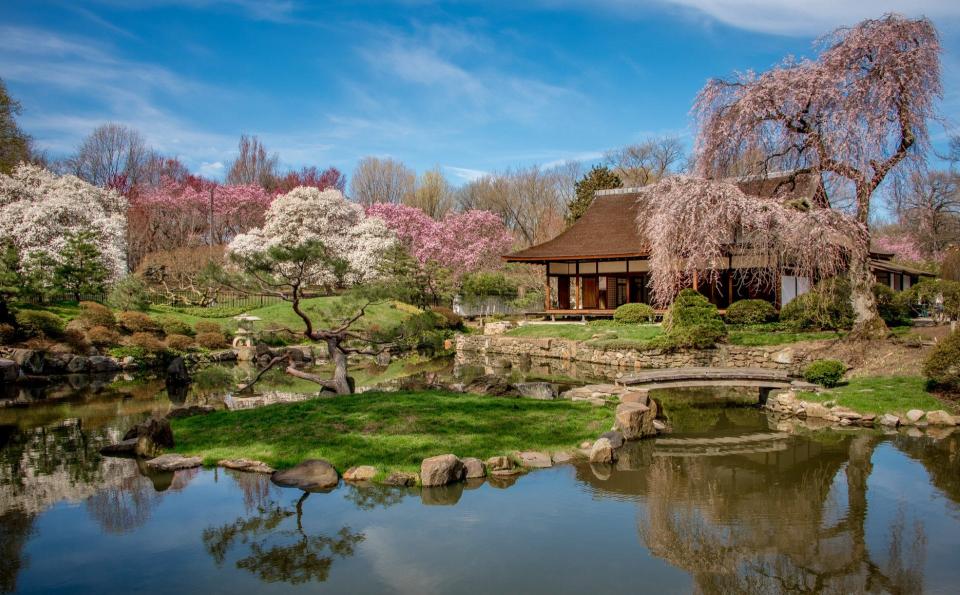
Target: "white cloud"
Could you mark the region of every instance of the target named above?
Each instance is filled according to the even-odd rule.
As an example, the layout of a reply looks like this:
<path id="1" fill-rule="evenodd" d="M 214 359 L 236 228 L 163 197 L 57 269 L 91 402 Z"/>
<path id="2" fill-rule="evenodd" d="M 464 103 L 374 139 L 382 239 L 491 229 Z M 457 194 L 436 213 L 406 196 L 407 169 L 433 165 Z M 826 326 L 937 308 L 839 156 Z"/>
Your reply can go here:
<path id="1" fill-rule="evenodd" d="M 219 9 L 239 12 L 254 20 L 258 20 L 282 23 L 288 23 L 296 20 L 296 15 L 301 7 L 301 2 L 294 0 L 139 0 L 133 3 L 126 0 L 100 0 L 101 2 L 118 8 L 141 9 L 159 6 L 181 6 L 198 10 L 208 10 Z"/>
<path id="2" fill-rule="evenodd" d="M 444 166 L 443 169 L 450 172 L 456 177 L 468 182 L 476 180 L 488 174 L 489 172 L 482 170 L 467 168 L 452 166 Z"/>
<path id="3" fill-rule="evenodd" d="M 214 162 L 202 162 L 198 170 L 201 175 L 211 178 L 221 178 L 225 167 L 224 163 L 220 161 Z"/>
<path id="4" fill-rule="evenodd" d="M 771 34 L 794 35 L 820 35 L 840 26 L 851 25 L 866 18 L 874 18 L 892 12 L 915 16 L 926 16 L 933 19 L 960 17 L 960 3 L 955 0 L 913 0 L 906 2 L 899 0 L 664 0 L 656 0 L 661 6 L 678 8 L 709 16 L 723 23 L 743 29 Z M 615 12 L 620 16 L 646 19 L 651 2 L 644 0 L 545 0 L 545 4 L 557 6 L 575 6 L 593 10 L 599 6 Z"/>

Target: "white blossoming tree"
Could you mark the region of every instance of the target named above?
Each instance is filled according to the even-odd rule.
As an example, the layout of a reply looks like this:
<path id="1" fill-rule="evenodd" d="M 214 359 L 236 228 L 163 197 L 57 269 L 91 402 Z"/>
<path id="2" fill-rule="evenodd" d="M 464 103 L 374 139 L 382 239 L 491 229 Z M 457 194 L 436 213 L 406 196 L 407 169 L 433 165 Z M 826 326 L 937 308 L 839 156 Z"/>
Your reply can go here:
<path id="1" fill-rule="evenodd" d="M 396 237 L 381 219 L 366 217 L 362 208 L 348 201 L 339 190 L 299 187 L 275 199 L 266 213 L 264 226 L 237 237 L 227 248 L 231 259 L 241 270 L 241 278 L 226 282 L 239 289 L 254 287 L 256 291 L 277 296 L 291 303 L 293 310 L 304 323 L 304 337 L 326 344 L 330 361 L 334 364 L 333 378 L 324 379 L 297 369 L 287 360 L 287 373 L 313 381 L 340 394 L 350 394 L 354 389 L 346 372 L 349 354 L 376 354 L 387 347 L 388 343 L 378 343 L 372 336 L 357 329 L 357 324 L 371 305 L 381 301 L 381 294 L 366 291 L 343 299 L 335 311 L 324 316 L 303 307 L 303 299 L 333 287 L 348 288 L 376 280 L 378 259 L 397 242 Z M 268 369 L 285 358 L 276 358 L 269 364 Z"/>
<path id="2" fill-rule="evenodd" d="M 60 264 L 61 255 L 70 237 L 80 233 L 89 233 L 101 254 L 110 279 L 114 280 L 126 273 L 127 265 L 125 247 L 127 223 L 126 214 L 127 200 L 115 191 L 96 187 L 71 175 L 60 176 L 35 165 L 21 164 L 9 176 L 0 174 L 0 241 L 11 242 L 26 262 L 45 262 L 55 266 Z"/>

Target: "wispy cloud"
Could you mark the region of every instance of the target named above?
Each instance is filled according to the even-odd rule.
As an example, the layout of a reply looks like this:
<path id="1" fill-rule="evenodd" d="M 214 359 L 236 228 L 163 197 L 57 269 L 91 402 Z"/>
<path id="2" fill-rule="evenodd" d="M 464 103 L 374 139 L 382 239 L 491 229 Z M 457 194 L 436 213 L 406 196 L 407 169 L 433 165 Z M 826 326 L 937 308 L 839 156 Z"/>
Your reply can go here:
<path id="1" fill-rule="evenodd" d="M 600 9 L 613 12 L 623 18 L 648 18 L 651 4 L 670 9 L 689 11 L 687 16 L 705 15 L 725 24 L 747 30 L 771 34 L 809 36 L 823 34 L 839 26 L 851 25 L 865 18 L 873 18 L 889 12 L 934 18 L 960 18 L 960 4 L 954 0 L 913 0 L 906 2 L 899 0 L 846 1 L 838 0 L 658 0 L 652 2 L 648 0 L 543 0 L 543 4 L 556 7 L 572 7 L 593 10 Z"/>
<path id="2" fill-rule="evenodd" d="M 102 3 L 120 8 L 131 9 L 141 9 L 168 6 L 180 6 L 200 10 L 215 10 L 234 11 L 254 20 L 282 23 L 289 23 L 296 22 L 298 13 L 303 7 L 303 3 L 295 0 L 139 0 L 133 3 L 126 0 L 98 0 Z"/>
<path id="3" fill-rule="evenodd" d="M 457 178 L 467 182 L 470 182 L 486 176 L 489 172 L 483 170 L 460 167 L 452 166 L 444 166 L 443 169 L 449 172 Z"/>

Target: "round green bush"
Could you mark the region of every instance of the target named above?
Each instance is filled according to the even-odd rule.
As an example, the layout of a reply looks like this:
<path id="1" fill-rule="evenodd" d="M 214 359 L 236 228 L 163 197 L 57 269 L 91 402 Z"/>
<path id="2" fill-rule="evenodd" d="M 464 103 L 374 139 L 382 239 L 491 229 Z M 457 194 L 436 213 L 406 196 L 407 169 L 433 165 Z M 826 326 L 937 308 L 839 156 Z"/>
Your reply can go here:
<path id="1" fill-rule="evenodd" d="M 629 303 L 619 306 L 614 313 L 613 318 L 616 322 L 628 324 L 635 324 L 652 322 L 655 317 L 655 311 L 651 306 L 641 303 Z"/>
<path id="2" fill-rule="evenodd" d="M 463 324 L 463 319 L 451 309 L 443 306 L 431 306 L 430 309 L 433 313 L 439 315 L 443 320 L 438 324 L 438 328 L 455 329 L 461 329 Z"/>
<path id="3" fill-rule="evenodd" d="M 730 305 L 726 311 L 726 322 L 730 324 L 745 325 L 751 325 L 762 324 L 775 321 L 777 318 L 777 312 L 773 305 L 765 300 L 755 299 L 747 299 L 737 301 Z"/>
<path id="4" fill-rule="evenodd" d="M 839 277 L 825 280 L 818 283 L 808 292 L 795 298 L 783 307 L 780 312 L 780 320 L 799 330 L 842 330 L 851 328 L 856 318 L 851 301 L 851 290 L 849 282 L 846 278 Z"/>
<path id="5" fill-rule="evenodd" d="M 148 315 L 138 311 L 125 311 L 117 314 L 117 320 L 120 328 L 127 333 L 147 332 L 156 333 L 161 331 L 160 325 Z"/>
<path id="6" fill-rule="evenodd" d="M 880 316 L 888 326 L 908 326 L 911 322 L 910 309 L 908 297 L 910 293 L 904 292 L 896 292 L 888 286 L 879 283 L 873 285 L 872 290 L 878 312 Z"/>
<path id="7" fill-rule="evenodd" d="M 38 337 L 55 338 L 62 336 L 64 329 L 64 321 L 59 317 L 49 312 L 38 310 L 21 310 L 16 313 L 15 318 L 17 324 L 22 330 L 25 335 L 30 338 Z"/>
<path id="8" fill-rule="evenodd" d="M 846 370 L 846 365 L 838 360 L 828 359 L 822 359 L 810 363 L 804 370 L 804 377 L 806 381 L 828 387 L 833 387 L 837 385 Z"/>
<path id="9" fill-rule="evenodd" d="M 670 307 L 664 321 L 666 333 L 658 342 L 663 348 L 694 348 L 701 349 L 711 347 L 726 337 L 727 329 L 720 316 L 717 307 L 701 294 L 691 289 L 684 289 L 678 295 Z"/>
<path id="10" fill-rule="evenodd" d="M 935 385 L 955 390 L 960 390 L 960 329 L 953 332 L 936 346 L 924 362 L 923 367 L 923 374 Z"/>
<path id="11" fill-rule="evenodd" d="M 99 326 L 114 328 L 116 325 L 116 320 L 112 311 L 108 308 L 100 303 L 89 301 L 83 301 L 79 303 L 80 311 L 79 319 L 85 328 L 91 328 Z"/>

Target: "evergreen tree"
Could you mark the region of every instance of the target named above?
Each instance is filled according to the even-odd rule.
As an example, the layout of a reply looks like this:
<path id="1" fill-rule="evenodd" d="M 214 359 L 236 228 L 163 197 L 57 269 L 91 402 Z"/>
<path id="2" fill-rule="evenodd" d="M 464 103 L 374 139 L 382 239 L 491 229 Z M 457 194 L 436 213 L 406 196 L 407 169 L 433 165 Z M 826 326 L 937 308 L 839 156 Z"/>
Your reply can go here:
<path id="1" fill-rule="evenodd" d="M 576 198 L 567 205 L 568 212 L 567 217 L 568 224 L 572 224 L 582 216 L 593 202 L 595 191 L 622 187 L 622 180 L 606 166 L 595 166 L 575 184 L 575 190 Z"/>
<path id="2" fill-rule="evenodd" d="M 25 134 L 16 123 L 14 116 L 19 114 L 21 110 L 21 104 L 9 96 L 5 83 L 0 78 L 0 173 L 9 174 L 22 161 L 31 161 L 30 137 Z"/>
<path id="3" fill-rule="evenodd" d="M 60 262 L 54 269 L 54 283 L 57 289 L 73 296 L 76 301 L 80 301 L 82 295 L 102 293 L 109 275 L 102 253 L 98 247 L 96 235 L 90 231 L 82 231 L 67 234 L 67 242 L 60 254 Z"/>
<path id="4" fill-rule="evenodd" d="M 0 324 L 13 324 L 13 316 L 11 310 L 11 304 L 19 293 L 22 282 L 19 265 L 19 256 L 16 246 L 8 241 L 0 245 Z"/>

